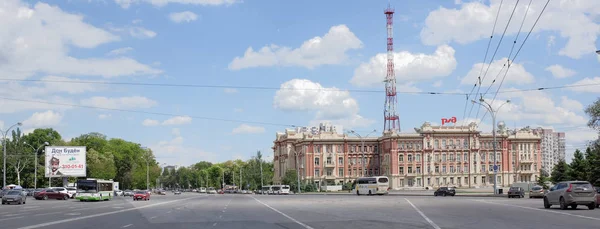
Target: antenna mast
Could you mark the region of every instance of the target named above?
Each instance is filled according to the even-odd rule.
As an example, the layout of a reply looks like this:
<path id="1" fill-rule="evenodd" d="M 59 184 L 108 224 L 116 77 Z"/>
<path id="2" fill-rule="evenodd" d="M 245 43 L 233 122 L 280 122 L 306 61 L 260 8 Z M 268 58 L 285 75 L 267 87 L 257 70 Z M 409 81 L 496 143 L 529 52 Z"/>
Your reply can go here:
<path id="1" fill-rule="evenodd" d="M 396 80 L 394 68 L 393 40 L 393 15 L 395 10 L 388 4 L 388 8 L 383 11 L 386 16 L 387 26 L 387 72 L 385 80 L 385 89 L 386 95 L 384 111 L 384 133 L 387 132 L 396 133 L 400 131 L 400 122 L 399 117 L 396 112 L 397 97 L 396 96 Z"/>

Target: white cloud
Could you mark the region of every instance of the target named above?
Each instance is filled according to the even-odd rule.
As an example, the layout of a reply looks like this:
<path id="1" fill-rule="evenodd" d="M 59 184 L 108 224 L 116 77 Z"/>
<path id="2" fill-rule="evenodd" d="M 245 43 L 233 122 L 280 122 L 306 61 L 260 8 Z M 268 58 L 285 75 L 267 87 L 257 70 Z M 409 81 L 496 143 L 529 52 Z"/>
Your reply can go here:
<path id="1" fill-rule="evenodd" d="M 99 114 L 98 117 L 100 119 L 108 119 L 112 117 L 112 115 L 110 114 Z"/>
<path id="2" fill-rule="evenodd" d="M 395 73 L 398 82 L 411 82 L 426 81 L 447 76 L 455 70 L 457 62 L 454 56 L 455 50 L 451 47 L 447 45 L 440 45 L 433 54 L 429 55 L 422 53 L 412 53 L 405 51 L 394 53 Z M 349 81 L 354 85 L 361 86 L 373 86 L 382 84 L 386 76 L 387 68 L 387 53 L 379 53 L 367 62 L 360 65 L 355 69 L 353 78 Z"/>
<path id="3" fill-rule="evenodd" d="M 120 41 L 119 37 L 109 32 L 86 23 L 82 15 L 67 13 L 56 7 L 43 3 L 36 3 L 32 8 L 28 5 L 15 0 L 5 0 L 0 7 L 0 12 L 6 12 L 0 14 L 0 32 L 0 72 L 13 78 L 26 78 L 38 73 L 61 75 L 71 75 L 111 77 L 133 75 L 146 75 L 157 74 L 161 71 L 140 63 L 130 58 L 113 58 L 109 59 L 97 58 L 91 58 L 81 59 L 69 56 L 69 50 L 74 48 L 89 49 L 111 42 Z"/>
<path id="4" fill-rule="evenodd" d="M 576 82 L 570 85 L 588 85 L 590 86 L 573 87 L 567 88 L 570 90 L 579 92 L 600 93 L 600 77 L 588 78 L 587 77 L 583 79 Z"/>
<path id="5" fill-rule="evenodd" d="M 4 129 L 4 123 L 1 119 L 0 122 L 0 130 L 6 131 Z"/>
<path id="6" fill-rule="evenodd" d="M 130 35 L 136 38 L 144 39 L 148 38 L 152 38 L 156 36 L 157 35 L 156 32 L 153 31 L 142 27 L 129 27 L 128 30 Z"/>
<path id="7" fill-rule="evenodd" d="M 435 81 L 432 86 L 438 88 L 442 86 L 443 82 L 444 81 L 439 80 L 437 81 Z"/>
<path id="8" fill-rule="evenodd" d="M 315 121 L 329 122 L 333 124 L 343 124 L 346 128 L 367 126 L 373 123 L 372 121 L 364 118 L 358 114 L 359 108 L 357 101 L 351 97 L 349 92 L 338 89 L 334 87 L 330 88 L 325 88 L 319 84 L 306 79 L 293 79 L 282 84 L 274 97 L 274 107 L 286 111 L 311 111 L 316 113 Z"/>
<path id="9" fill-rule="evenodd" d="M 32 128 L 49 127 L 59 125 L 62 120 L 63 116 L 60 114 L 51 110 L 47 110 L 49 111 L 41 112 L 36 112 L 30 117 L 24 121 L 22 122 L 24 127 L 27 128 Z"/>
<path id="10" fill-rule="evenodd" d="M 140 96 L 122 97 L 118 97 L 112 98 L 96 96 L 97 97 L 93 97 L 86 99 L 82 99 L 81 102 L 82 105 L 98 107 L 112 109 L 137 108 L 148 108 L 156 106 L 158 103 L 155 101 L 145 97 Z"/>
<path id="11" fill-rule="evenodd" d="M 192 118 L 188 116 L 177 116 L 166 120 L 162 122 L 162 125 L 179 125 L 188 124 L 192 122 Z"/>
<path id="12" fill-rule="evenodd" d="M 185 11 L 181 12 L 173 13 L 169 14 L 169 19 L 174 22 L 176 23 L 189 22 L 197 20 L 198 16 L 194 13 L 189 11 Z"/>
<path id="13" fill-rule="evenodd" d="M 565 78 L 570 77 L 576 74 L 576 73 L 574 70 L 567 68 L 557 64 L 545 68 L 546 71 L 550 71 L 555 78 Z"/>
<path id="14" fill-rule="evenodd" d="M 505 73 L 507 74 L 504 80 L 503 86 L 511 84 L 521 85 L 526 84 L 533 83 L 535 79 L 533 75 L 525 70 L 524 66 L 517 63 L 512 63 L 509 70 L 506 57 L 501 59 L 492 62 L 486 76 L 485 72 L 489 65 L 490 64 L 484 63 L 478 63 L 473 65 L 471 69 L 467 74 L 461 81 L 461 84 L 466 85 L 473 85 L 477 82 L 480 76 L 482 80 L 481 85 L 483 91 L 488 88 L 492 83 L 495 79 L 494 86 L 498 87 Z M 508 69 L 508 73 L 506 73 L 507 69 Z"/>
<path id="15" fill-rule="evenodd" d="M 422 42 L 427 45 L 434 45 L 445 44 L 451 41 L 461 44 L 465 44 L 489 37 L 501 0 L 491 0 L 490 6 L 483 3 L 474 1 L 460 5 L 460 9 L 450 9 L 442 7 L 429 13 L 425 21 L 425 25 L 420 34 Z M 600 1 L 589 0 L 587 1 L 562 1 L 550 3 L 535 28 L 534 33 L 545 31 L 556 32 L 563 38 L 567 39 L 566 46 L 560 49 L 559 54 L 573 58 L 579 58 L 583 55 L 590 53 L 590 50 L 595 50 L 595 42 L 600 31 L 600 26 L 595 23 L 595 18 L 600 10 Z M 522 32 L 528 32 L 547 1 L 533 1 L 529 10 Z M 498 20 L 498 25 L 495 31 L 495 35 L 501 35 L 514 7 L 514 0 L 509 3 L 503 2 Z M 514 35 L 518 31 L 527 9 L 527 4 L 521 1 L 513 17 L 511 24 L 508 28 L 507 35 Z M 505 38 L 506 43 L 512 41 Z M 521 36 L 517 42 L 522 42 Z"/>
<path id="16" fill-rule="evenodd" d="M 263 133 L 265 132 L 265 128 L 260 126 L 253 126 L 245 124 L 241 124 L 241 125 L 237 127 L 232 130 L 232 134 L 254 134 Z"/>
<path id="17" fill-rule="evenodd" d="M 149 119 L 145 119 L 142 123 L 143 126 L 156 126 L 160 124 L 158 120 Z"/>
<path id="18" fill-rule="evenodd" d="M 263 47 L 256 52 L 251 46 L 246 51 L 243 57 L 236 57 L 229 65 L 229 70 L 238 70 L 246 68 L 259 67 L 282 66 L 299 66 L 311 69 L 318 66 L 323 65 L 341 64 L 348 59 L 346 53 L 350 50 L 358 49 L 362 47 L 362 42 L 350 30 L 346 25 L 333 26 L 323 37 L 314 37 L 304 42 L 299 48 L 293 49 L 289 47 L 283 47 L 273 44 Z"/>
<path id="19" fill-rule="evenodd" d="M 565 131 L 565 141 L 571 144 L 576 143 L 587 143 L 588 141 L 592 141 L 600 138 L 600 137 L 597 131 L 584 127 L 581 128 L 573 130 Z"/>
<path id="20" fill-rule="evenodd" d="M 238 91 L 237 89 L 233 88 L 226 88 L 225 87 L 224 92 L 230 94 L 237 93 Z"/>
<path id="21" fill-rule="evenodd" d="M 110 56 L 114 56 L 123 55 L 132 51 L 134 49 L 131 47 L 122 47 L 124 48 L 120 48 L 112 50 L 106 55 Z"/>
<path id="22" fill-rule="evenodd" d="M 226 5 L 226 6 L 241 2 L 241 0 L 115 0 L 115 3 L 126 9 L 130 7 L 132 4 L 141 3 L 148 3 L 158 7 L 161 7 L 171 3 L 186 4 L 194 5 L 211 6 Z"/>
<path id="23" fill-rule="evenodd" d="M 19 99 L 26 100 L 28 101 L 10 100 L 0 99 L 0 113 L 8 114 L 13 113 L 30 110 L 56 110 L 63 111 L 68 110 L 74 108 L 71 106 L 64 106 L 52 104 L 50 103 L 67 104 L 77 104 L 73 100 L 62 97 L 49 95 L 43 97 L 43 99 L 33 98 L 29 96 L 23 97 L 18 97 L 15 93 L 15 95 L 6 96 Z"/>
<path id="24" fill-rule="evenodd" d="M 563 96 L 561 98 L 561 106 L 567 109 L 580 112 L 583 111 L 584 107 L 583 104 L 582 104 L 578 101 L 567 98 L 569 97 Z"/>
<path id="25" fill-rule="evenodd" d="M 234 108 L 234 112 L 239 113 L 243 112 L 244 110 L 241 108 Z"/>
<path id="26" fill-rule="evenodd" d="M 179 130 L 172 129 L 172 133 L 173 137 L 169 140 L 160 141 L 157 143 L 150 144 L 150 147 L 155 154 L 158 160 L 162 163 L 181 165 L 185 166 L 190 165 L 199 161 L 209 161 L 214 162 L 218 159 L 217 154 L 209 152 L 203 151 L 197 147 L 186 146 L 184 137 L 181 134 Z"/>

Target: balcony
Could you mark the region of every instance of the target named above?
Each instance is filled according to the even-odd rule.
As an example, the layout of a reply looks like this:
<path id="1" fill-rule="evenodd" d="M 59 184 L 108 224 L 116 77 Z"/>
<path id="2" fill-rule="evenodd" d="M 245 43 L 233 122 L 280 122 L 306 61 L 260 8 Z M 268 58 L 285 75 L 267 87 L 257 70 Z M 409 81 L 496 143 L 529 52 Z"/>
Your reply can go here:
<path id="1" fill-rule="evenodd" d="M 536 173 L 536 171 L 530 170 L 520 170 L 522 171 L 518 171 L 522 174 L 532 174 Z"/>
<path id="2" fill-rule="evenodd" d="M 534 162 L 533 158 L 522 158 L 518 161 L 520 161 L 520 163 L 532 163 Z"/>
<path id="3" fill-rule="evenodd" d="M 336 163 L 325 163 L 325 167 L 330 168 L 337 166 L 334 164 Z"/>

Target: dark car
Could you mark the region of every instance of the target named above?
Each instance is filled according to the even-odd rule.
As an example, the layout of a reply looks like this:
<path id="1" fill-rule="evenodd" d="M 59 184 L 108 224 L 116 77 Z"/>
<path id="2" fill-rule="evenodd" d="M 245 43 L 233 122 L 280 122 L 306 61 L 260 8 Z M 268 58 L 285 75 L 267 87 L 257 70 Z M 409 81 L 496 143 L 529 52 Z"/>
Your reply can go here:
<path id="1" fill-rule="evenodd" d="M 454 188 L 452 187 L 440 187 L 434 192 L 434 196 L 447 196 L 447 195 L 451 196 L 455 196 L 456 192 Z"/>
<path id="2" fill-rule="evenodd" d="M 52 189 L 45 189 L 44 191 L 38 192 L 34 194 L 34 198 L 38 200 L 56 199 L 63 200 L 67 200 L 69 199 L 69 195 L 66 193 L 62 193 L 56 190 Z"/>
<path id="3" fill-rule="evenodd" d="M 508 196 L 508 198 L 512 198 L 516 197 L 520 198 L 524 198 L 524 189 L 520 187 L 510 187 L 510 188 L 507 194 Z"/>
<path id="4" fill-rule="evenodd" d="M 133 200 L 135 201 L 138 200 L 142 200 L 146 201 L 150 200 L 150 194 L 146 191 L 136 191 L 133 196 Z"/>
<path id="5" fill-rule="evenodd" d="M 2 204 L 8 204 L 12 203 L 25 204 L 26 202 L 26 193 L 22 190 L 11 190 L 2 196 Z"/>
<path id="6" fill-rule="evenodd" d="M 596 207 L 599 208 L 600 208 L 600 187 L 595 187 L 597 193 L 596 196 Z"/>

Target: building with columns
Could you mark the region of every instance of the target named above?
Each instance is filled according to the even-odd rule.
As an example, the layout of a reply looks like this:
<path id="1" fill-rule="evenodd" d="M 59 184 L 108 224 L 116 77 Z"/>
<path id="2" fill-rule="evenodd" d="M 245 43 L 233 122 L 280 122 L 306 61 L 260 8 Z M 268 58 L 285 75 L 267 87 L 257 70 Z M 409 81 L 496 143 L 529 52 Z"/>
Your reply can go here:
<path id="1" fill-rule="evenodd" d="M 364 166 L 364 176 L 384 175 L 390 177 L 390 188 L 395 189 L 404 189 L 446 186 L 467 187 L 479 187 L 492 186 L 494 177 L 494 157 L 492 133 L 483 133 L 477 130 L 477 126 L 474 122 L 466 126 L 432 126 L 428 121 L 419 128 L 415 128 L 415 133 L 386 133 L 382 136 L 364 139 L 364 149 L 360 138 L 337 132 L 334 128 L 321 128 L 317 131 L 294 130 L 288 129 L 282 133 L 278 132 L 272 148 L 274 153 L 274 184 L 280 184 L 286 171 L 299 169 L 301 182 L 306 183 L 312 182 L 316 184 L 341 185 L 362 176 Z M 542 158 L 540 146 L 541 138 L 539 133 L 529 128 L 511 131 L 506 129 L 501 122 L 496 135 L 497 149 L 496 153 L 498 169 L 497 177 L 499 186 L 508 186 L 516 182 L 533 182 L 538 178 L 542 163 Z"/>

